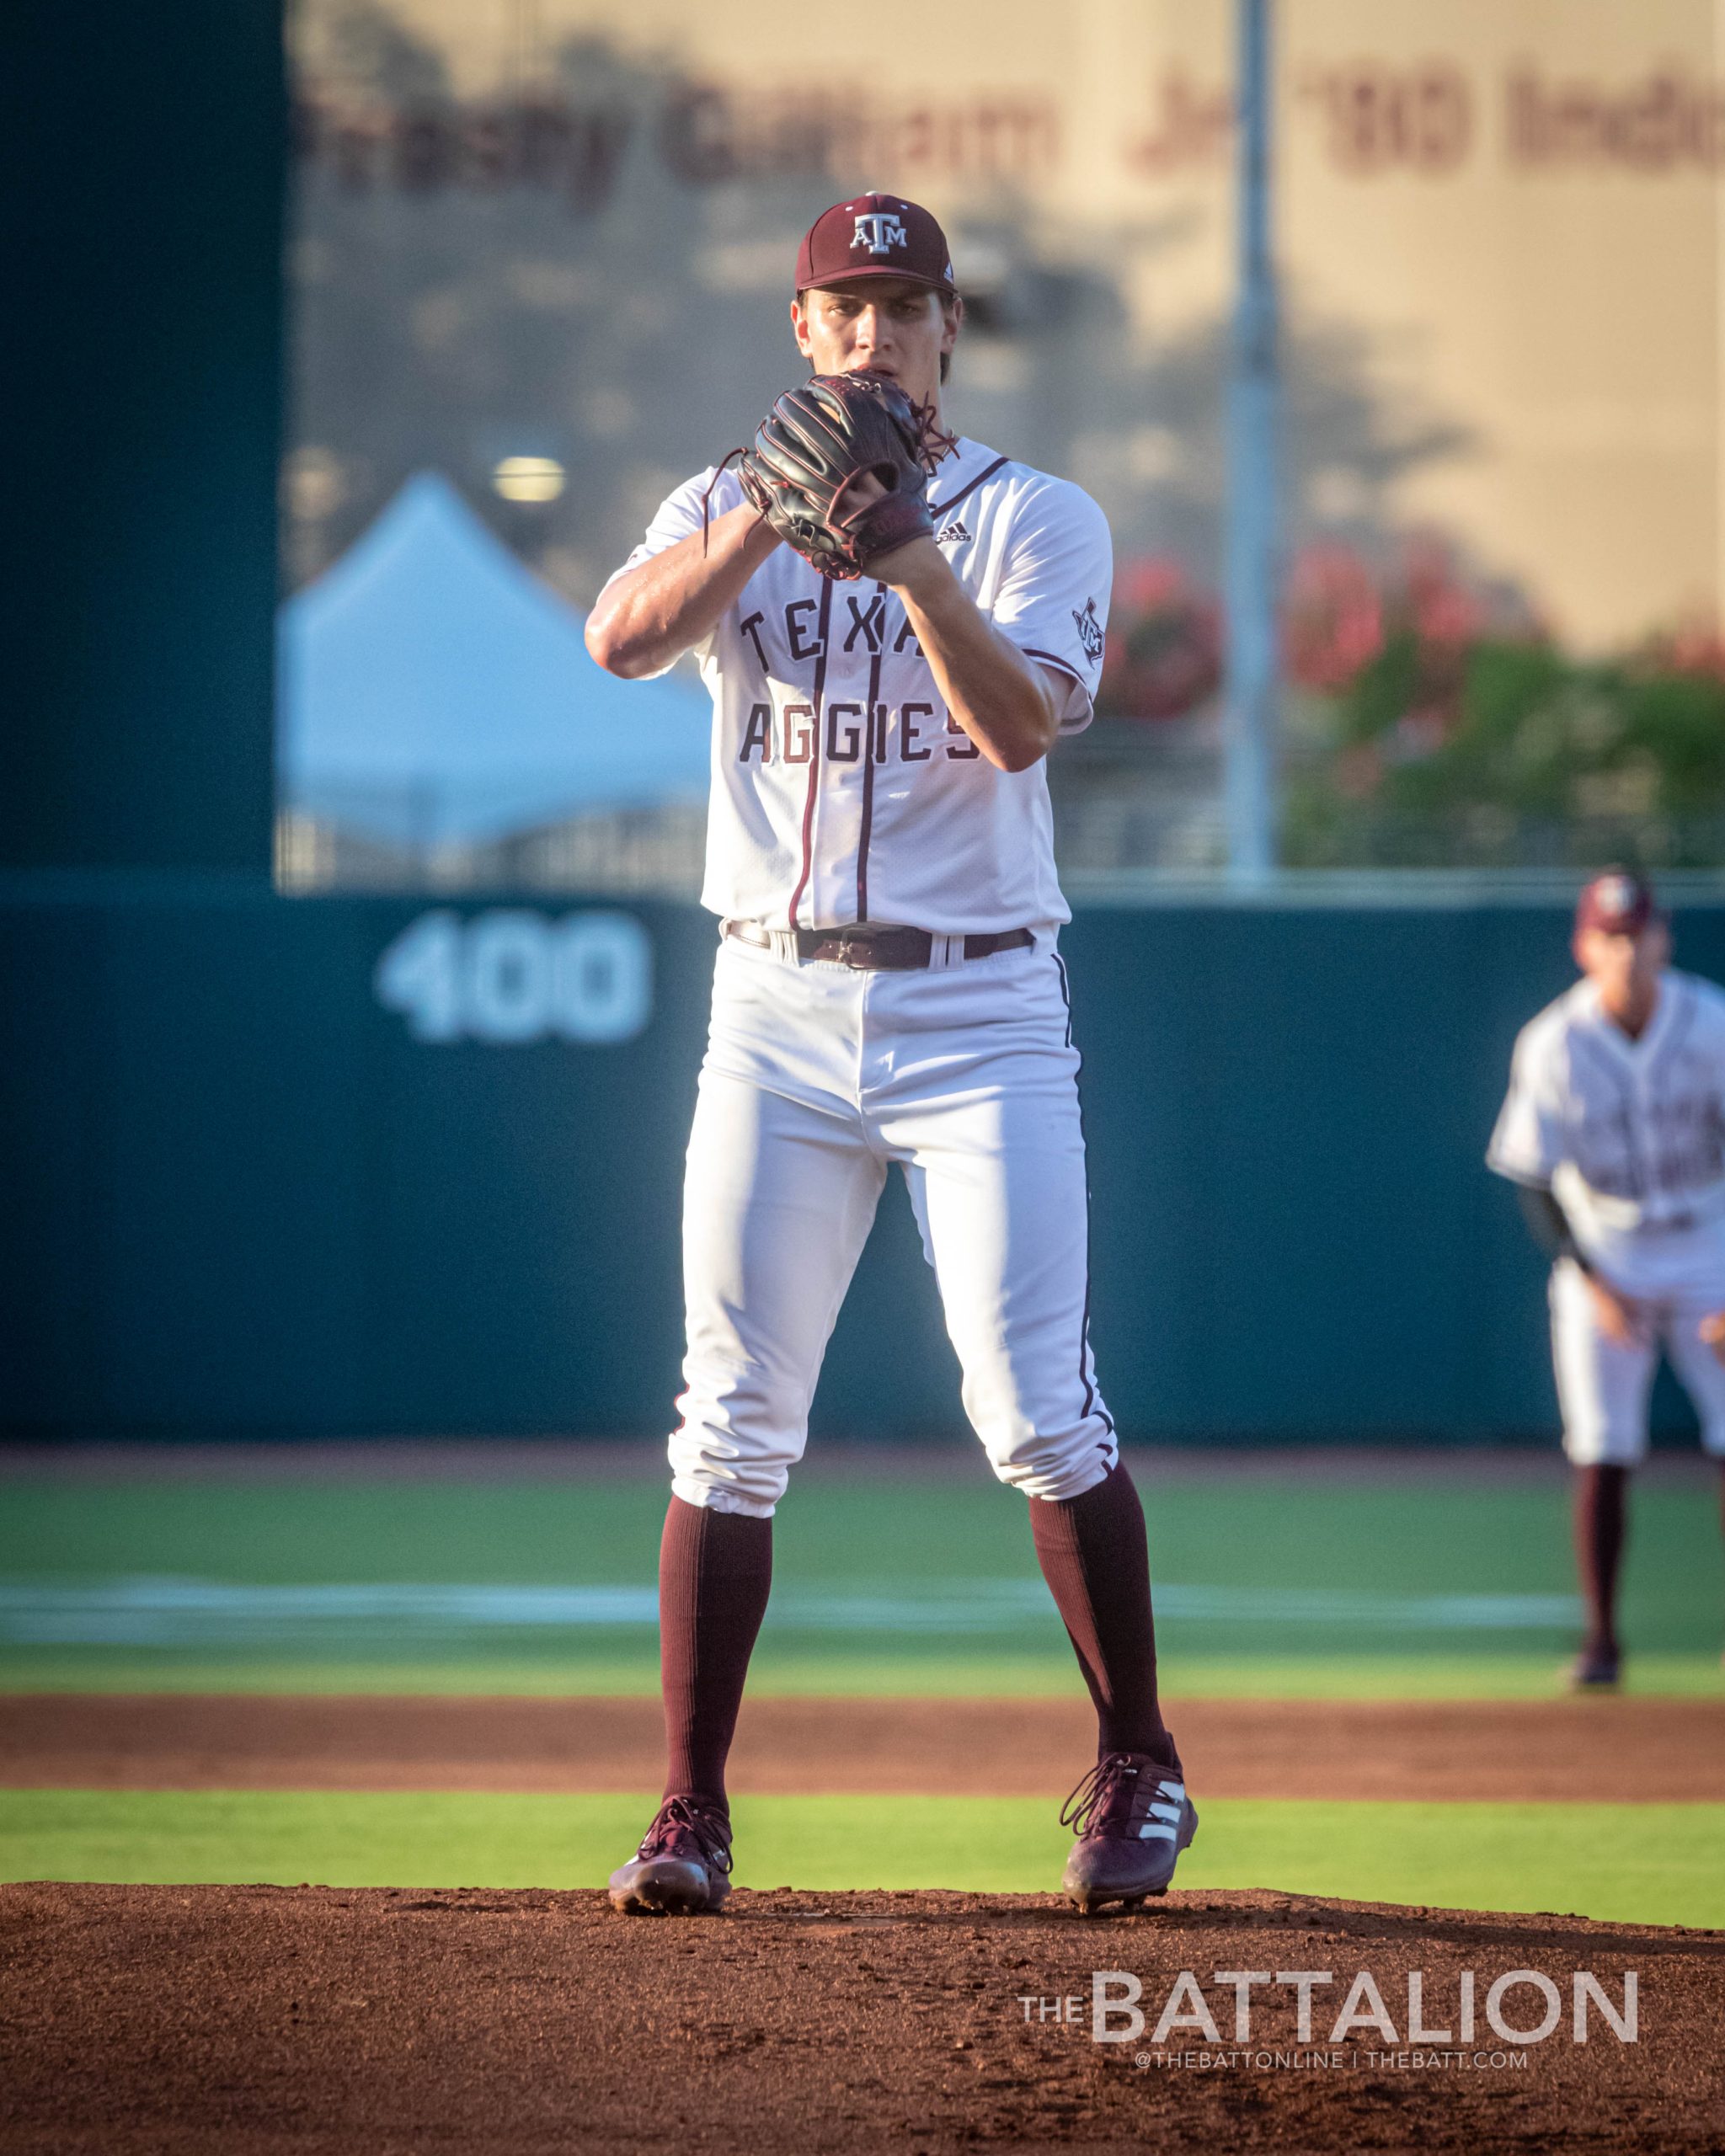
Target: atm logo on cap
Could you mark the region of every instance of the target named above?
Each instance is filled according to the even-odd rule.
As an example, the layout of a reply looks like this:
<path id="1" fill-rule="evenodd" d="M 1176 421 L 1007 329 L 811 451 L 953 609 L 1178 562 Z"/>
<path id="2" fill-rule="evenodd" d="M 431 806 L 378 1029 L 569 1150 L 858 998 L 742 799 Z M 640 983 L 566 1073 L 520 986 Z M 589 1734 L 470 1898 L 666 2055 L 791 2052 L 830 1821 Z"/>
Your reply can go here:
<path id="1" fill-rule="evenodd" d="M 873 255 L 885 255 L 894 248 L 908 248 L 908 236 L 901 219 L 894 213 L 873 212 L 857 216 L 852 248 L 866 247 Z"/>
<path id="2" fill-rule="evenodd" d="M 1595 887 L 1596 905 L 1600 911 L 1610 915 L 1625 915 L 1634 909 L 1637 895 L 1636 886 L 1628 877 L 1621 875 L 1610 875 L 1601 878 Z"/>

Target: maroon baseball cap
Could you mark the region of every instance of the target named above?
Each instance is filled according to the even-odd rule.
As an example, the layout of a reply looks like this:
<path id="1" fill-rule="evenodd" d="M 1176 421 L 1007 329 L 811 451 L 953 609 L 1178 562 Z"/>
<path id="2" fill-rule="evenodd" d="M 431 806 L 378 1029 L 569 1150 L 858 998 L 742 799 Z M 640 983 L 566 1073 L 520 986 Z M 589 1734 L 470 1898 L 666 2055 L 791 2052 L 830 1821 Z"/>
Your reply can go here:
<path id="1" fill-rule="evenodd" d="M 949 293 L 955 290 L 950 251 L 939 224 L 927 209 L 893 195 L 871 192 L 830 208 L 819 217 L 805 236 L 799 250 L 796 272 L 796 291 L 829 286 L 864 277 L 896 277 Z"/>
<path id="2" fill-rule="evenodd" d="M 1654 916 L 1657 910 L 1651 883 L 1636 872 L 1612 867 L 1586 884 L 1579 897 L 1575 916 L 1575 932 L 1578 936 L 1594 929 L 1609 935 L 1637 935 Z"/>

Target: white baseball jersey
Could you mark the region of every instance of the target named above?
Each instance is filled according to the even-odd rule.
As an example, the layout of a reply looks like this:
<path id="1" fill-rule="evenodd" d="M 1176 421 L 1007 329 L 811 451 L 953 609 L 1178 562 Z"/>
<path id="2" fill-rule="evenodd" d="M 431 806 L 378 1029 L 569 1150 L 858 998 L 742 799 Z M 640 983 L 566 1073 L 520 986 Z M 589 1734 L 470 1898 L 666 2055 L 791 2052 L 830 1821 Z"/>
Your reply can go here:
<path id="1" fill-rule="evenodd" d="M 1487 1165 L 1512 1180 L 1551 1187 L 1563 1207 L 1579 1247 L 1614 1286 L 1633 1296 L 1725 1302 L 1725 993 L 1696 976 L 1668 970 L 1653 1016 L 1638 1039 L 1632 1040 L 1603 1011 L 1594 986 L 1584 979 L 1534 1018 L 1517 1038 L 1510 1085 L 1487 1151 Z"/>
<path id="2" fill-rule="evenodd" d="M 992 766 L 948 714 L 899 599 L 881 582 L 827 580 L 788 546 L 778 547 L 695 654 L 714 705 L 711 797 L 702 904 L 716 913 L 779 927 L 830 927 L 864 921 L 912 926 L 948 935 L 1055 926 L 1071 918 L 1056 880 L 1045 765 L 1009 774 Z M 1063 686 L 1062 732 L 1087 726 L 1101 666 L 1112 573 L 1110 532 L 1097 505 L 1077 487 L 963 439 L 929 484 L 937 541 L 965 590 L 996 627 Z M 708 469 L 665 499 L 627 569 L 702 529 L 702 495 L 713 518 L 745 503 L 737 475 Z"/>

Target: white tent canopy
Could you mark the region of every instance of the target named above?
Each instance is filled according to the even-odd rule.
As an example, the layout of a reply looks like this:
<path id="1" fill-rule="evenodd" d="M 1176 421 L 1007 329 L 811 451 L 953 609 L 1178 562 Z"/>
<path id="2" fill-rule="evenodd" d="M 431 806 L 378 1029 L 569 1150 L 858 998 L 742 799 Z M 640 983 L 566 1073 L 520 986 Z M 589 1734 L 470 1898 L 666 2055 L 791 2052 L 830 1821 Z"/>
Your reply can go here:
<path id="1" fill-rule="evenodd" d="M 605 674 L 587 654 L 579 617 L 497 540 L 441 474 L 417 474 L 343 558 L 282 608 L 279 639 L 279 758 L 284 798 L 289 807 L 355 831 L 414 847 L 497 839 L 586 813 L 703 797 L 708 785 L 710 704 L 697 684 L 677 676 L 629 684 Z"/>

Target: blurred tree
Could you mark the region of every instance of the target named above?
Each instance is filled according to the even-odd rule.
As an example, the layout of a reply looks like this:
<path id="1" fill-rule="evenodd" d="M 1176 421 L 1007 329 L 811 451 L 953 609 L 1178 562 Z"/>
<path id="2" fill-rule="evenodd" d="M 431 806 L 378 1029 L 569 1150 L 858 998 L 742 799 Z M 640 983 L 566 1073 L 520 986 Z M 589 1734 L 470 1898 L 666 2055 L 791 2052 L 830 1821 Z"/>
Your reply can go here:
<path id="1" fill-rule="evenodd" d="M 1397 578 L 1375 584 L 1360 562 L 1296 565 L 1290 612 L 1290 670 L 1309 691 L 1298 707 L 1284 807 L 1284 859 L 1300 866 L 1589 865 L 1612 857 L 1687 867 L 1725 861 L 1725 671 L 1707 640 L 1663 638 L 1615 659 L 1580 661 L 1559 652 L 1511 594 L 1471 586 L 1429 542 L 1410 552 Z"/>

